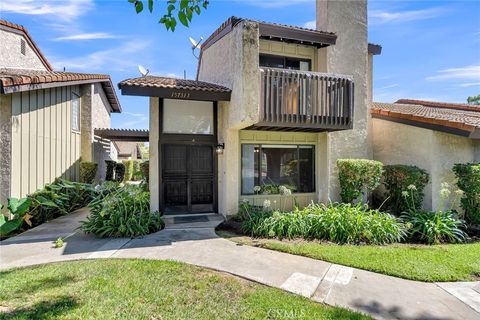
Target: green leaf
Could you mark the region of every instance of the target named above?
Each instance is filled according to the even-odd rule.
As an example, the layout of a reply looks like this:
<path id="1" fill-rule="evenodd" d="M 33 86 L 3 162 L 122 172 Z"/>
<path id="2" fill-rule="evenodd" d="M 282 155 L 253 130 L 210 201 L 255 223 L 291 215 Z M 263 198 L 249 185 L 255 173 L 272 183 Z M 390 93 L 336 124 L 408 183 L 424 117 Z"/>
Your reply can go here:
<path id="1" fill-rule="evenodd" d="M 186 14 L 182 11 L 181 11 L 178 13 L 178 17 L 180 21 L 184 26 L 188 27 L 188 20 Z"/>
<path id="2" fill-rule="evenodd" d="M 197 5 L 196 4 L 193 8 L 197 15 L 200 15 L 201 11 L 200 7 Z"/>
<path id="3" fill-rule="evenodd" d="M 175 6 L 172 4 L 170 4 L 167 8 L 167 15 L 170 16 L 171 16 L 171 12 L 175 9 Z"/>
<path id="4" fill-rule="evenodd" d="M 21 218 L 16 218 L 6 222 L 0 226 L 0 236 L 5 236 L 16 230 L 20 228 L 23 222 L 23 219 Z"/>
<path id="5" fill-rule="evenodd" d="M 30 206 L 32 202 L 30 198 L 24 198 L 20 199 L 14 198 L 9 198 L 8 201 L 8 208 L 12 214 L 19 216 L 26 212 Z"/>
<path id="6" fill-rule="evenodd" d="M 192 20 L 193 12 L 191 8 L 187 8 L 186 11 L 186 15 L 188 20 L 190 21 Z"/>
<path id="7" fill-rule="evenodd" d="M 38 196 L 36 199 L 40 205 L 45 206 L 53 207 L 58 208 L 58 205 L 52 201 L 42 196 Z"/>
<path id="8" fill-rule="evenodd" d="M 133 3 L 137 1 L 138 0 L 127 0 L 131 3 Z"/>
<path id="9" fill-rule="evenodd" d="M 202 5 L 204 9 L 207 9 L 207 7 L 209 3 L 208 1 L 204 1 Z"/>
<path id="10" fill-rule="evenodd" d="M 143 2 L 141 1 L 137 1 L 135 4 L 136 13 L 138 14 L 139 13 L 143 11 Z"/>
<path id="11" fill-rule="evenodd" d="M 6 218 L 1 212 L 0 214 L 0 226 L 1 226 L 7 222 Z"/>
<path id="12" fill-rule="evenodd" d="M 177 23 L 176 19 L 172 17 L 170 22 L 171 22 L 170 26 L 171 26 L 172 31 L 175 31 L 175 26 L 176 28 Z"/>
<path id="13" fill-rule="evenodd" d="M 148 8 L 151 14 L 153 11 L 153 0 L 148 0 Z"/>
<path id="14" fill-rule="evenodd" d="M 183 10 L 187 8 L 189 3 L 189 0 L 181 0 L 180 3 L 180 10 Z"/>

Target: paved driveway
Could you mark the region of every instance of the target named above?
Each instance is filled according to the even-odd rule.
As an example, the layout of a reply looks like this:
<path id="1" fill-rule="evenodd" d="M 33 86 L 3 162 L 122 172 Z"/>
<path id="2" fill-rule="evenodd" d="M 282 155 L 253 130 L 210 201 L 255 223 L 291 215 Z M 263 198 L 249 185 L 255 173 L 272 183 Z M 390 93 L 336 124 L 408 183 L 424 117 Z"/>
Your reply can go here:
<path id="1" fill-rule="evenodd" d="M 0 248 L 0 269 L 59 261 L 100 258 L 135 258 L 175 260 L 226 272 L 301 295 L 322 303 L 344 307 L 368 313 L 379 319 L 480 319 L 480 283 L 425 283 L 401 279 L 303 257 L 247 246 L 242 246 L 222 238 L 217 237 L 214 231 L 215 222 L 200 222 L 189 226 L 181 225 L 172 226 L 160 232 L 136 239 L 99 239 L 76 230 L 88 213 L 85 209 L 67 216 L 60 218 L 2 242 Z M 59 237 L 68 237 L 63 248 L 55 249 L 52 242 Z"/>

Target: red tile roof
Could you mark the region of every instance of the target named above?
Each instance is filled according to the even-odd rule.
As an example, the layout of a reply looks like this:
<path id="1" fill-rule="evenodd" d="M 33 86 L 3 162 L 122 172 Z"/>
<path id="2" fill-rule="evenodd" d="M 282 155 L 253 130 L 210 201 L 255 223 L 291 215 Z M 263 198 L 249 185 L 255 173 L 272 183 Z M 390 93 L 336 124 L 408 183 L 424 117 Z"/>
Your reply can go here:
<path id="1" fill-rule="evenodd" d="M 480 130 L 480 108 L 476 108 L 466 110 L 453 107 L 450 103 L 448 107 L 442 107 L 440 103 L 435 103 L 435 106 L 431 106 L 416 104 L 394 103 L 384 103 L 372 102 L 370 112 L 373 117 L 380 117 L 387 120 L 402 120 L 409 124 L 423 126 L 427 125 L 433 129 L 438 129 L 440 132 L 447 128 L 461 131 L 469 133 L 471 137 L 476 137 Z M 427 103 L 426 100 L 421 103 Z"/>
<path id="2" fill-rule="evenodd" d="M 27 29 L 20 25 L 9 22 L 5 20 L 0 20 L 0 27 L 2 26 L 8 28 L 16 30 L 22 33 L 31 46 L 46 68 L 47 70 L 51 71 L 53 70 L 51 66 L 48 61 L 34 41 L 28 32 Z"/>
<path id="3" fill-rule="evenodd" d="M 62 86 L 83 83 L 101 82 L 103 88 L 110 104 L 115 112 L 121 112 L 121 107 L 112 83 L 110 76 L 101 74 L 92 74 L 68 72 L 60 72 L 36 70 L 24 69 L 13 69 L 5 68 L 0 70 L 0 92 L 4 94 L 19 91 L 23 91 L 39 89 L 45 84 L 51 84 L 51 86 Z"/>
<path id="4" fill-rule="evenodd" d="M 120 82 L 119 87 L 128 86 L 147 87 L 151 87 L 173 89 L 195 90 L 215 92 L 223 92 L 228 93 L 232 91 L 229 88 L 215 84 L 207 82 L 185 79 L 180 79 L 167 77 L 153 76 L 147 76 L 143 77 L 135 78 L 125 80 Z"/>
<path id="5" fill-rule="evenodd" d="M 395 102 L 395 103 L 404 104 L 408 104 L 421 105 L 429 107 L 444 108 L 451 109 L 455 109 L 469 111 L 480 111 L 480 106 L 464 104 L 455 103 L 451 103 L 437 102 L 421 100 L 407 99 L 400 99 Z"/>

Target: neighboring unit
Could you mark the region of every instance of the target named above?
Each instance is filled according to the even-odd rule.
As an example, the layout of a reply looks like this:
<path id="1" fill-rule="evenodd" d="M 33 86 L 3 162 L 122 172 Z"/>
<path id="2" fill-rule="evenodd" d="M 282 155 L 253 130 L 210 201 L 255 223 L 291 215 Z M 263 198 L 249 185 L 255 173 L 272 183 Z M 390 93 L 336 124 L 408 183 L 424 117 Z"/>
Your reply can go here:
<path id="1" fill-rule="evenodd" d="M 78 182 L 80 160 L 96 161 L 101 167 L 106 159 L 112 158 L 110 141 L 101 140 L 94 136 L 94 127 L 110 127 L 110 113 L 122 111 L 109 75 L 75 73 L 53 71 L 51 66 L 23 27 L 6 21 L 0 20 L 0 154 L 0 202 L 4 203 L 7 197 L 22 197 L 35 191 L 59 177 Z M 101 178 L 103 171 L 99 169 L 97 178 Z"/>
<path id="2" fill-rule="evenodd" d="M 374 159 L 387 164 L 400 164 L 415 165 L 426 170 L 430 175 L 430 181 L 425 190 L 424 207 L 428 209 L 439 210 L 445 209 L 439 207 L 442 201 L 440 197 L 441 183 L 446 182 L 455 186 L 456 179 L 452 171 L 453 164 L 480 162 L 480 106 L 402 99 L 394 103 L 379 103 L 375 102 L 371 103 L 373 153 Z"/>

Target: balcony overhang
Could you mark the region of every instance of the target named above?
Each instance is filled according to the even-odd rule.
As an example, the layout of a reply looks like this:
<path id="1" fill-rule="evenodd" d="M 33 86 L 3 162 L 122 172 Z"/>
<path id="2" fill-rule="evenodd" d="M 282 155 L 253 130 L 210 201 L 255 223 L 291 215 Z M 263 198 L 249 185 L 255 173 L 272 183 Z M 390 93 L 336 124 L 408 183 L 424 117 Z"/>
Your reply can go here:
<path id="1" fill-rule="evenodd" d="M 247 129 L 256 130 L 315 132 L 347 130 L 353 128 L 354 87 L 353 79 L 349 76 L 291 70 L 271 68 L 260 68 L 261 72 L 260 88 L 261 92 L 259 111 L 259 121 Z"/>

